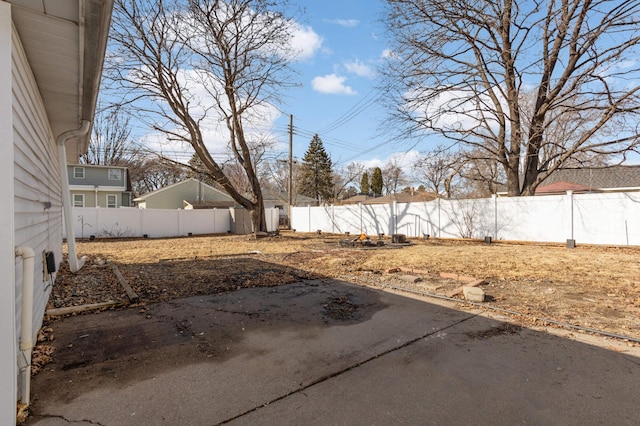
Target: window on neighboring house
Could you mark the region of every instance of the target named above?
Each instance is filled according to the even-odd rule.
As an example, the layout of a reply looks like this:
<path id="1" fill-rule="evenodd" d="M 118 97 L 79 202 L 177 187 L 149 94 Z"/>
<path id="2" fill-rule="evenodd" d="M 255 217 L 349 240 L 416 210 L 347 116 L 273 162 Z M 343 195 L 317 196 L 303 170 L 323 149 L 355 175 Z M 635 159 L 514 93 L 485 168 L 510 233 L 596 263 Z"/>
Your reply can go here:
<path id="1" fill-rule="evenodd" d="M 73 206 L 76 207 L 84 207 L 84 195 L 82 194 L 73 194 Z"/>
<path id="2" fill-rule="evenodd" d="M 73 175 L 75 179 L 84 179 L 85 177 L 85 168 L 83 167 L 74 167 L 74 173 Z"/>
<path id="3" fill-rule="evenodd" d="M 107 208 L 117 208 L 117 196 L 112 194 L 108 194 L 107 197 Z"/>
<path id="4" fill-rule="evenodd" d="M 108 169 L 108 179 L 111 180 L 121 180 L 122 178 L 122 170 L 120 169 Z"/>

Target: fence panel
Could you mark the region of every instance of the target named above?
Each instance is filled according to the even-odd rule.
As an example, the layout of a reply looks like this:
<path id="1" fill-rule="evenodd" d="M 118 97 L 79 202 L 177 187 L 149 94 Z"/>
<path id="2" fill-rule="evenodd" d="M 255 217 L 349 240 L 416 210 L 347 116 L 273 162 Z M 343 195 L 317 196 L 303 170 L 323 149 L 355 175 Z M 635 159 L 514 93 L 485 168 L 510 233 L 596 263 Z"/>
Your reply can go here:
<path id="1" fill-rule="evenodd" d="M 548 242 L 563 242 L 571 237 L 570 199 L 568 195 L 551 195 L 547 196 L 508 198 L 497 198 L 497 239 Z"/>
<path id="2" fill-rule="evenodd" d="M 122 208 L 115 209 L 98 208 L 73 208 L 72 214 L 74 219 L 74 234 L 76 238 L 86 238 L 92 235 L 98 237 L 141 237 L 145 235 L 152 238 L 180 236 L 217 233 L 227 233 L 230 229 L 231 217 L 228 209 L 192 210 Z M 273 230 L 277 229 L 278 212 L 273 212 L 268 208 L 267 215 L 268 224 Z"/>
<path id="3" fill-rule="evenodd" d="M 359 205 L 293 208 L 291 222 L 297 230 L 304 232 L 314 232 L 319 229 L 325 232 L 342 233 L 346 232 L 357 233 L 364 232 L 371 235 L 401 233 L 411 237 L 420 237 L 427 235 L 444 238 L 482 238 L 489 235 L 495 239 L 543 242 L 564 242 L 568 239 L 574 239 L 579 243 L 619 245 L 640 245 L 640 192 L 621 192 L 617 193 L 568 194 L 531 197 L 495 197 L 482 199 L 452 200 L 438 199 L 430 202 L 410 203 L 396 203 L 384 205 Z"/>
<path id="4" fill-rule="evenodd" d="M 574 240 L 581 242 L 598 244 L 599 241 L 606 240 L 607 244 L 620 245 L 640 245 L 640 193 L 613 193 L 611 194 L 585 194 L 574 197 L 574 206 L 573 210 L 574 220 Z"/>

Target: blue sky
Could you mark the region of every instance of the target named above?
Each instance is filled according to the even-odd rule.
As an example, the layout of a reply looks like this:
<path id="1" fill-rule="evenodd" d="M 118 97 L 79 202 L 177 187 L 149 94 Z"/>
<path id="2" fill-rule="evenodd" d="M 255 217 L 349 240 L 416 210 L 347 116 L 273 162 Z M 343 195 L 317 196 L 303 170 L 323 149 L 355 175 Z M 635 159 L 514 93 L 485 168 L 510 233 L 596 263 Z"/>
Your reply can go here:
<path id="1" fill-rule="evenodd" d="M 382 133 L 381 126 L 385 116 L 379 101 L 379 86 L 376 74 L 386 49 L 381 18 L 384 3 L 380 0 L 291 0 L 292 14 L 297 24 L 294 28 L 293 49 L 301 52 L 292 64 L 299 87 L 288 89 L 283 93 L 283 103 L 260 112 L 265 122 L 255 124 L 259 134 L 267 133 L 278 143 L 268 157 L 287 158 L 289 116 L 294 115 L 293 156 L 299 160 L 303 157 L 314 134 L 319 135 L 335 166 L 336 171 L 352 162 L 359 162 L 368 167 L 383 166 L 392 158 L 398 164 L 411 165 L 418 154 L 409 147 L 394 143 Z M 135 134 L 144 145 L 179 161 L 187 161 L 193 152 L 192 148 L 184 144 L 170 142 L 163 133 L 151 130 L 149 126 L 135 121 Z M 216 124 L 202 122 L 201 126 L 210 153 L 218 160 L 223 161 L 230 155 L 226 149 L 228 134 Z M 190 88 L 203 105 L 210 105 L 205 91 L 194 86 Z"/>
<path id="2" fill-rule="evenodd" d="M 289 91 L 281 108 L 283 115 L 276 120 L 276 135 L 287 143 L 286 129 L 289 123 L 289 115 L 293 113 L 295 134 L 293 141 L 295 157 L 302 158 L 314 133 L 319 134 L 327 151 L 338 168 L 356 160 L 368 166 L 383 166 L 391 156 L 399 155 L 399 160 L 408 163 L 415 157 L 415 151 L 402 155 L 411 148 L 395 144 L 382 134 L 381 123 L 385 117 L 381 105 L 375 100 L 379 95 L 376 72 L 387 46 L 380 21 L 383 6 L 381 1 L 361 0 L 301 0 L 293 3 L 306 9 L 300 23 L 305 26 L 306 50 L 315 47 L 311 56 L 307 56 L 296 62 L 295 67 L 300 73 L 299 78 L 302 87 Z"/>
<path id="3" fill-rule="evenodd" d="M 399 165 L 408 173 L 419 154 L 434 147 L 439 141 L 435 135 L 423 140 L 417 145 L 393 141 L 390 130 L 383 127 L 386 114 L 377 99 L 380 95 L 377 71 L 388 48 L 381 19 L 384 5 L 382 0 L 291 0 L 292 6 L 302 8 L 303 14 L 296 14 L 298 21 L 294 46 L 302 52 L 292 66 L 299 72 L 297 81 L 302 86 L 283 93 L 284 104 L 277 105 L 280 113 L 269 114 L 261 130 L 268 128 L 278 143 L 271 154 L 283 159 L 287 157 L 289 114 L 294 116 L 293 154 L 295 158 L 302 158 L 314 134 L 319 135 L 337 170 L 353 162 L 359 162 L 368 167 L 385 166 L 390 160 Z M 211 127 L 204 132 L 212 153 L 222 157 L 228 136 Z M 175 153 L 178 158 L 185 161 L 192 151 L 190 147 L 168 147 L 164 144 L 161 149 Z M 158 134 L 147 134 L 142 138 L 151 146 L 159 146 L 166 137 Z M 638 156 L 633 156 L 631 163 L 638 163 Z"/>

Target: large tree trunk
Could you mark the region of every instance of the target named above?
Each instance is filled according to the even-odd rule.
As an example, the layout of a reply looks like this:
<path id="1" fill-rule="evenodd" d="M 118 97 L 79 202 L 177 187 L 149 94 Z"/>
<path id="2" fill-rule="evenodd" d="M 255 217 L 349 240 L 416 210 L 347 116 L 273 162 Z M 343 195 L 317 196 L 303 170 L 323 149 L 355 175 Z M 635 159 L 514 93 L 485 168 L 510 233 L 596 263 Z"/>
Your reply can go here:
<path id="1" fill-rule="evenodd" d="M 254 234 L 256 234 L 259 232 L 268 232 L 263 197 L 260 185 L 259 180 L 254 176 L 251 182 L 252 189 L 254 193 L 256 201 L 253 204 L 253 209 L 249 210 L 249 211 L 253 226 Z"/>

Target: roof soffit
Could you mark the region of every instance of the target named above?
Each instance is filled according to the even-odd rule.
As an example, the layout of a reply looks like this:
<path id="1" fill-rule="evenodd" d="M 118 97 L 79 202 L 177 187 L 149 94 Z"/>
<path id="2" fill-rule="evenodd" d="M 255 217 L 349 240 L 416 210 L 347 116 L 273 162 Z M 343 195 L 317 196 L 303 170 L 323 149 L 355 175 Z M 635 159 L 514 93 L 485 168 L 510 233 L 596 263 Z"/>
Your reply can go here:
<path id="1" fill-rule="evenodd" d="M 83 120 L 93 121 L 112 8 L 112 0 L 7 0 L 13 5 L 12 10 L 13 23 L 19 35 L 44 103 L 45 108 L 55 137 L 64 132 L 80 128 Z M 67 144 L 67 160 L 74 163 L 87 148 L 89 135 L 80 139 L 70 140 Z"/>

